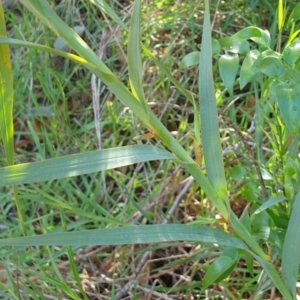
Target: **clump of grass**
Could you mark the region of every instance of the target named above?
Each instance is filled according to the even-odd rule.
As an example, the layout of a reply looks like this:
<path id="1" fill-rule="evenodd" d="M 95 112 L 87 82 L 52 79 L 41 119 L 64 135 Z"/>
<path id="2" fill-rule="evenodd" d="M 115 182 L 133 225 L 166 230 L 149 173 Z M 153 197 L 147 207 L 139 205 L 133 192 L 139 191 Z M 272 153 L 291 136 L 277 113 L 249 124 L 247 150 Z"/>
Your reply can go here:
<path id="1" fill-rule="evenodd" d="M 277 271 L 278 266 L 268 261 L 281 258 L 283 239 L 269 232 L 282 233 L 287 227 L 289 214 L 284 213 L 283 199 L 294 199 L 295 173 L 296 158 L 286 158 L 283 150 L 287 135 L 276 105 L 272 111 L 281 126 L 277 129 L 272 119 L 268 128 L 265 123 L 270 110 L 256 103 L 256 118 L 247 103 L 254 96 L 264 98 L 268 89 L 256 84 L 241 92 L 235 90 L 236 82 L 232 66 L 229 79 L 211 65 L 211 43 L 202 42 L 199 83 L 201 121 L 198 114 L 197 70 L 191 68 L 186 71 L 178 68 L 183 57 L 191 51 L 198 51 L 200 26 L 193 20 L 202 20 L 201 5 L 197 7 L 194 2 L 176 3 L 168 13 L 160 8 L 171 4 L 166 1 L 145 6 L 142 13 L 150 17 L 140 24 L 140 2 L 136 0 L 134 8 L 122 7 L 126 14 L 131 11 L 131 18 L 124 22 L 116 15 L 123 15 L 116 6 L 117 14 L 100 1 L 100 7 L 112 20 L 108 20 L 98 7 L 78 1 L 78 6 L 63 2 L 54 8 L 70 27 L 86 21 L 85 43 L 56 16 L 45 1 L 23 1 L 25 5 L 52 30 L 47 29 L 26 11 L 22 28 L 18 28 L 15 17 L 21 8 L 13 6 L 6 18 L 12 25 L 10 35 L 24 41 L 1 40 L 2 51 L 8 51 L 7 43 L 31 47 L 29 51 L 16 46 L 14 74 L 15 85 L 14 120 L 5 118 L 12 115 L 12 94 L 1 99 L 6 111 L 0 120 L 8 166 L 13 164 L 13 145 L 8 133 L 15 123 L 15 160 L 19 165 L 0 169 L 0 182 L 3 187 L 2 245 L 8 246 L 3 251 L 6 287 L 1 280 L 3 297 L 28 298 L 66 297 L 72 299 L 159 298 L 170 299 L 212 297 L 235 299 L 257 295 L 275 286 L 286 299 L 292 299 L 295 277 L 293 268 L 285 267 L 284 285 Z M 267 176 L 276 161 L 274 154 L 265 143 L 264 135 L 278 148 L 280 160 L 279 170 L 288 170 L 282 195 L 279 177 L 273 175 L 272 186 Z M 226 25 L 222 25 L 222 13 L 215 19 L 216 37 L 227 52 L 223 32 L 235 33 L 235 26 L 228 27 L 235 15 L 234 11 L 224 16 Z M 59 52 L 51 47 L 58 34 L 78 55 Z M 91 85 L 92 72 L 100 78 L 100 106 L 93 106 L 92 99 L 97 89 Z M 206 8 L 203 35 L 206 42 L 211 38 L 208 5 Z M 104 27 L 115 36 L 114 42 L 105 44 Z M 247 9 L 236 23 L 239 27 L 247 23 Z M 256 132 L 244 133 L 249 125 L 256 124 Z M 252 147 L 251 135 L 255 135 L 257 159 Z M 128 66 L 124 55 L 123 44 L 127 44 Z M 202 170 L 202 147 L 206 169 Z M 160 243 L 184 240 L 189 243 Z M 20 77 L 19 61 L 25 74 Z M 273 205 L 284 218 L 276 216 Z M 24 40 L 46 45 L 26 44 Z M 237 114 L 241 114 L 241 122 L 237 123 Z M 151 24 L 156 20 L 160 21 L 156 27 Z M 270 254 L 265 247 L 275 249 Z M 174 223 L 178 225 L 149 225 Z M 291 144 L 297 145 L 297 136 Z M 2 24 L 2 37 L 6 33 Z M 196 53 L 198 66 L 200 53 Z M 292 214 L 298 212 L 296 204 Z M 188 227 L 177 223 L 195 225 Z M 13 192 L 8 187 L 14 184 Z M 26 54 L 28 59 L 20 59 Z M 14 192 L 15 202 L 11 201 Z"/>

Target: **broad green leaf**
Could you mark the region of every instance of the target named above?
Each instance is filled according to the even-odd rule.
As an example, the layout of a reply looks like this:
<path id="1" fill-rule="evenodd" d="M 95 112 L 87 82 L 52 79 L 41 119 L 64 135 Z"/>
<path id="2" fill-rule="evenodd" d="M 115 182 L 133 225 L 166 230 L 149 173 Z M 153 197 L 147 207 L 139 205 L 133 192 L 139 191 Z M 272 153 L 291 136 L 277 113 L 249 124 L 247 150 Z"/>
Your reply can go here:
<path id="1" fill-rule="evenodd" d="M 228 38 L 222 38 L 218 40 L 222 49 L 230 52 L 233 53 L 245 54 L 245 53 L 249 52 L 250 47 L 248 42 L 244 40 L 235 40 L 230 37 L 226 37 Z"/>
<path id="2" fill-rule="evenodd" d="M 185 55 L 181 61 L 179 66 L 180 70 L 187 68 L 191 66 L 198 65 L 199 63 L 200 55 L 200 51 L 195 51 L 190 53 L 186 55 Z"/>
<path id="3" fill-rule="evenodd" d="M 228 277 L 230 274 L 234 269 L 237 263 L 238 257 L 237 249 L 235 248 L 228 248 L 226 249 L 225 249 L 221 256 L 214 261 L 208 268 L 202 281 L 202 287 L 205 288 L 214 283 L 217 283 Z"/>
<path id="4" fill-rule="evenodd" d="M 232 55 L 224 54 L 219 59 L 219 70 L 221 78 L 223 81 L 228 91 L 231 96 L 233 95 L 233 88 L 238 69 L 239 65 L 239 56 L 236 54 Z"/>
<path id="5" fill-rule="evenodd" d="M 300 21 L 300 3 L 298 3 L 293 9 L 290 15 L 288 20 L 288 24 L 294 23 L 298 21 L 299 19 Z"/>
<path id="6" fill-rule="evenodd" d="M 292 135 L 296 135 L 299 131 L 300 121 L 300 88 L 296 85 L 281 83 L 276 86 L 276 92 L 277 102 L 285 124 Z"/>
<path id="7" fill-rule="evenodd" d="M 299 38 L 295 38 L 284 50 L 283 55 L 284 62 L 285 61 L 290 64 L 294 64 L 299 59 L 300 55 L 300 40 Z"/>
<path id="8" fill-rule="evenodd" d="M 128 41 L 128 46 L 127 50 L 128 54 L 128 65 L 129 81 L 133 95 L 141 102 L 148 116 L 150 109 L 146 101 L 143 88 L 142 77 L 142 72 L 143 74 L 142 67 L 141 55 L 140 42 L 140 18 L 141 4 L 141 0 L 135 0 L 134 3 L 133 13 L 132 14 L 130 27 Z"/>
<path id="9" fill-rule="evenodd" d="M 268 47 L 270 44 L 270 35 L 269 31 L 260 29 L 260 28 L 253 26 L 249 26 L 251 27 L 247 27 L 241 30 L 232 36 L 232 39 L 235 40 L 246 40 L 250 39 L 256 42 L 264 45 Z"/>
<path id="10" fill-rule="evenodd" d="M 269 77 L 273 78 L 277 78 L 283 75 L 285 70 L 285 68 L 280 59 L 275 57 L 267 57 L 260 60 L 260 58 L 254 65 L 258 70 Z"/>
<path id="11" fill-rule="evenodd" d="M 184 225 L 179 225 L 170 224 L 166 225 L 148 225 L 130 226 L 115 228 L 88 230 L 46 234 L 27 237 L 21 237 L 4 239 L 0 239 L 0 246 L 8 246 L 51 245 L 66 245 L 77 246 L 100 245 L 114 245 L 133 244 L 178 241 L 188 241 L 209 243 L 241 249 L 248 251 L 248 247 L 241 241 L 231 235 L 220 230 L 214 229 L 207 227 L 191 227 Z"/>
<path id="12" fill-rule="evenodd" d="M 258 58 L 260 54 L 261 53 L 257 50 L 251 50 L 246 56 L 243 62 L 240 72 L 240 87 L 241 89 L 245 87 L 245 86 L 258 71 L 256 68 L 253 68 L 254 63 Z"/>
<path id="13" fill-rule="evenodd" d="M 209 267 L 205 274 L 204 278 L 202 280 L 202 287 L 205 289 L 210 285 L 214 284 L 212 283 L 217 283 L 224 279 L 231 273 L 237 263 L 229 257 L 225 256 L 220 256 L 222 257 L 217 258 Z"/>
<path id="14" fill-rule="evenodd" d="M 269 199 L 264 203 L 256 210 L 255 210 L 254 214 L 258 214 L 273 206 L 286 200 L 286 197 L 282 195 L 274 197 L 272 197 Z"/>
<path id="15" fill-rule="evenodd" d="M 227 218 L 228 214 L 229 205 L 227 191 L 227 186 L 224 169 L 222 150 L 220 140 L 217 109 L 212 68 L 212 55 L 210 23 L 209 5 L 208 1 L 205 1 L 205 11 L 200 60 L 199 85 L 200 114 L 201 120 L 202 144 L 208 178 L 210 182 L 218 194 L 220 198 L 216 206 L 224 217 Z"/>
<path id="16" fill-rule="evenodd" d="M 37 162 L 21 164 L 0 168 L 0 186 L 14 185 L 37 182 L 75 176 L 94 172 L 98 172 L 135 163 L 147 161 L 165 159 L 175 159 L 169 152 L 153 146 L 139 145 L 135 145 L 94 151 L 60 157 Z"/>
<path id="17" fill-rule="evenodd" d="M 283 279 L 288 288 L 294 297 L 296 293 L 296 285 L 298 277 L 299 266 L 300 254 L 300 217 L 299 219 L 300 213 L 300 190 L 296 195 L 290 219 L 285 238 L 284 242 L 282 258 L 282 273 Z"/>
<path id="18" fill-rule="evenodd" d="M 199 64 L 200 56 L 200 51 L 194 51 L 184 56 L 180 63 L 179 67 L 180 69 L 181 70 L 185 68 Z M 212 55 L 214 56 L 220 53 L 220 46 L 219 42 L 215 39 L 212 39 Z"/>
<path id="19" fill-rule="evenodd" d="M 280 54 L 272 50 L 267 49 L 269 50 L 264 51 L 258 56 L 256 60 L 253 64 L 251 73 L 255 73 L 258 71 L 263 73 L 268 76 L 272 78 L 276 78 L 282 76 L 285 70 L 285 69 L 281 61 L 281 59 Z"/>

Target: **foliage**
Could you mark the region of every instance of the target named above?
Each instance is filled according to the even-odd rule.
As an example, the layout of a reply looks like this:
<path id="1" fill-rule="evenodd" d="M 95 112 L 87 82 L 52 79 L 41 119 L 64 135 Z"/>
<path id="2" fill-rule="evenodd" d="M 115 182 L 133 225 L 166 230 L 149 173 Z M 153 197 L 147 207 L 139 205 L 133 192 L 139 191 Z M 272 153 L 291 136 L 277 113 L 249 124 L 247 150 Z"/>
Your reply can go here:
<path id="1" fill-rule="evenodd" d="M 2 113 L 0 127 L 7 162 L 7 166 L 0 169 L 0 185 L 6 187 L 12 186 L 20 223 L 24 237 L 1 238 L 0 245 L 24 247 L 67 245 L 67 252 L 71 265 L 74 278 L 83 297 L 87 299 L 73 259 L 73 247 L 81 247 L 89 245 L 113 245 L 179 241 L 217 244 L 226 248 L 220 249 L 219 257 L 207 268 L 203 281 L 203 289 L 228 277 L 243 258 L 251 275 L 257 263 L 262 267 L 261 278 L 268 277 L 272 283 L 268 288 L 275 286 L 285 299 L 295 299 L 298 272 L 299 250 L 298 240 L 292 237 L 299 232 L 299 173 L 298 148 L 300 120 L 299 92 L 297 84 L 299 77 L 299 44 L 297 22 L 300 18 L 298 3 L 286 21 L 283 2 L 278 0 L 278 32 L 277 45 L 269 31 L 253 26 L 246 27 L 228 37 L 212 39 L 209 8 L 209 2 L 205 1 L 205 10 L 201 50 L 190 53 L 183 58 L 180 65 L 181 69 L 199 64 L 199 104 L 194 100 L 192 91 L 187 91 L 184 87 L 141 41 L 140 35 L 141 1 L 135 0 L 129 32 L 126 25 L 104 1 L 90 1 L 128 33 L 128 80 L 130 89 L 123 83 L 85 42 L 55 13 L 45 0 L 21 0 L 24 6 L 68 45 L 76 54 L 67 53 L 47 46 L 6 37 L 4 15 L 2 11 L 1 20 L 1 93 L 0 104 Z M 82 65 L 97 76 L 114 95 L 139 118 L 149 132 L 135 139 L 154 139 L 160 142 L 161 146 L 135 145 L 96 150 L 33 162 L 13 165 L 13 101 L 12 72 L 8 56 L 8 45 L 26 47 L 58 55 Z M 64 209 L 76 212 L 72 207 L 54 197 L 44 196 L 47 201 L 61 206 L 60 211 L 63 232 L 48 231 L 40 235 L 26 236 L 25 210 L 19 199 L 21 185 L 81 175 L 153 160 L 173 160 L 191 175 L 220 215 L 223 229 L 214 218 L 214 228 L 196 222 L 186 225 L 167 225 L 127 226 L 116 217 L 107 222 L 106 228 L 116 224 L 124 227 L 70 232 L 69 228 L 64 215 Z M 218 60 L 219 73 L 224 85 L 217 86 L 228 92 L 229 99 L 234 96 L 234 89 L 238 81 L 241 90 L 249 83 L 253 87 L 256 99 L 255 114 L 252 121 L 255 126 L 255 149 L 258 157 L 252 161 L 256 173 L 254 177 L 260 188 L 248 186 L 250 190 L 249 203 L 251 210 L 245 209 L 239 219 L 231 208 L 230 197 L 230 187 L 223 156 L 218 115 L 228 118 L 218 111 L 217 103 L 226 103 L 224 91 L 217 99 L 214 78 L 213 57 Z M 141 50 L 190 102 L 193 107 L 195 160 L 190 156 L 185 148 L 171 133 L 151 109 L 146 99 L 143 83 L 143 68 Z M 282 174 L 276 175 L 276 157 L 266 157 L 262 152 L 264 135 L 273 136 L 272 145 L 280 163 Z M 233 120 L 229 122 L 247 148 L 247 142 Z M 66 285 L 62 285 L 65 294 L 74 299 L 79 297 Z M 232 171 L 231 176 L 245 176 L 244 168 Z M 202 146 L 205 163 L 205 173 L 202 168 L 199 150 Z M 289 36 L 282 47 L 283 31 L 286 27 L 289 31 Z M 282 277 L 275 263 L 282 258 Z M 259 284 L 255 292 L 258 296 L 266 287 Z M 232 227 L 233 234 L 226 233 L 226 226 Z M 96 218 L 88 214 L 84 223 Z M 268 120 L 271 131 L 264 129 Z M 275 183 L 264 186 L 267 180 Z M 269 114 L 274 115 L 274 120 L 269 120 Z M 43 189 L 37 189 L 42 196 Z M 240 67 L 240 57 L 244 58 Z M 277 180 L 282 183 L 278 188 Z M 273 250 L 267 252 L 268 247 Z"/>

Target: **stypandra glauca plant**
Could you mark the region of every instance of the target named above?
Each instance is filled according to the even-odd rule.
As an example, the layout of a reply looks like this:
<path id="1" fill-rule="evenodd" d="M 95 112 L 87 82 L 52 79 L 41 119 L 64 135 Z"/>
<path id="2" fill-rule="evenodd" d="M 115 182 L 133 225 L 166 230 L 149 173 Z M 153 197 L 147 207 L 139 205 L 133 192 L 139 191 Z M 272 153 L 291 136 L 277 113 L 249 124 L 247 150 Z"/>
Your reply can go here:
<path id="1" fill-rule="evenodd" d="M 33 246 L 69 245 L 74 246 L 135 244 L 174 241 L 185 241 L 197 243 L 211 243 L 225 247 L 224 251 L 209 268 L 203 281 L 205 287 L 226 278 L 235 267 L 240 257 L 244 258 L 251 273 L 255 261 L 261 266 L 262 277 L 268 277 L 272 283 L 269 287 L 276 287 L 285 299 L 294 299 L 298 270 L 299 253 L 298 240 L 292 237 L 298 236 L 299 227 L 297 219 L 300 196 L 291 190 L 288 195 L 275 197 L 272 193 L 260 203 L 256 203 L 257 209 L 251 216 L 247 213 L 239 220 L 230 207 L 220 139 L 217 108 L 212 69 L 212 55 L 218 56 L 221 76 L 228 91 L 232 94 L 239 63 L 239 54 L 247 54 L 242 65 L 239 78 L 241 86 L 251 81 L 261 94 L 262 103 L 258 102 L 256 109 L 256 144 L 259 164 L 263 167 L 265 162 L 261 151 L 264 116 L 274 107 L 279 110 L 286 125 L 286 131 L 294 138 L 285 157 L 286 165 L 285 188 L 297 184 L 298 166 L 296 151 L 299 124 L 297 93 L 296 80 L 298 75 L 297 66 L 297 33 L 295 29 L 299 14 L 297 6 L 286 23 L 291 26 L 290 36 L 284 49 L 281 51 L 279 42 L 276 51 L 272 50 L 269 32 L 253 27 L 246 28 L 231 37 L 212 41 L 209 14 L 209 1 L 205 1 L 205 11 L 201 52 L 194 55 L 200 68 L 199 75 L 199 103 L 195 103 L 191 96 L 171 75 L 145 45 L 140 44 L 140 18 L 141 4 L 140 0 L 135 0 L 133 12 L 129 29 L 103 1 L 90 1 L 116 22 L 125 31 L 129 32 L 128 49 L 127 48 L 130 89 L 119 80 L 82 39 L 57 16 L 45 0 L 21 0 L 23 5 L 67 44 L 77 55 L 70 54 L 38 44 L 7 38 L 3 9 L 1 5 L 0 47 L 1 109 L 0 128 L 7 162 L 7 166 L 0 169 L 0 186 L 12 186 L 20 224 L 24 236 L 1 239 L 0 245 L 28 247 Z M 13 83 L 9 47 L 28 47 L 32 51 L 45 51 L 64 57 L 84 66 L 101 79 L 111 92 L 140 119 L 157 140 L 161 141 L 168 151 L 158 147 L 142 145 L 128 146 L 88 152 L 30 163 L 14 165 L 13 124 Z M 163 159 L 174 160 L 191 174 L 222 217 L 232 229 L 232 234 L 221 230 L 199 225 L 190 226 L 177 224 L 136 226 L 45 234 L 27 237 L 21 202 L 18 196 L 18 186 L 25 184 L 34 183 L 102 171 L 134 163 Z M 170 133 L 149 108 L 144 96 L 142 75 L 141 50 L 151 59 L 172 82 L 177 89 L 194 104 L 196 148 L 202 144 L 207 176 L 199 165 Z M 273 263 L 276 256 L 270 254 L 263 246 L 266 241 L 258 240 L 251 231 L 252 225 L 257 215 L 262 215 L 273 221 L 271 231 L 275 228 L 286 230 L 280 223 L 277 211 L 286 217 L 288 224 L 285 240 L 274 240 L 282 245 L 282 253 L 275 253 L 282 257 L 282 272 L 277 271 Z M 280 35 L 284 25 L 283 4 L 279 0 L 278 27 Z M 257 43 L 259 47 L 250 51 L 249 40 Z M 290 196 L 290 209 L 286 209 L 283 203 Z M 220 48 L 228 53 L 220 55 Z"/>

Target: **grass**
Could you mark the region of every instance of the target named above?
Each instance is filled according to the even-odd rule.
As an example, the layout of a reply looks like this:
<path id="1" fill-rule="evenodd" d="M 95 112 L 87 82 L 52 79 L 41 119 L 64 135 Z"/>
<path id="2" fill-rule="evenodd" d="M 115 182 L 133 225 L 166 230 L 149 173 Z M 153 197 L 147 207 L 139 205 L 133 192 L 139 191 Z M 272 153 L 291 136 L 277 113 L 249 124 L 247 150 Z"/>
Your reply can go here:
<path id="1" fill-rule="evenodd" d="M 2 248 L 0 282 L 2 299 L 243 299 L 247 298 L 266 299 L 281 295 L 274 288 L 260 265 L 255 261 L 252 268 L 250 255 L 243 256 L 232 273 L 220 282 L 203 289 L 203 279 L 213 261 L 223 253 L 224 247 L 203 243 L 173 243 L 163 243 L 109 246 L 54 246 L 8 247 Z M 232 232 L 231 226 L 221 218 L 217 209 L 189 176 L 186 170 L 170 159 L 136 164 L 98 173 L 42 182 L 19 185 L 18 192 L 27 236 L 90 229 L 122 227 L 129 224 L 142 225 L 165 223 L 186 224 L 194 221 Z M 91 72 L 69 60 L 46 52 L 20 47 L 11 47 L 14 87 L 15 163 L 34 162 L 99 149 L 99 137 L 95 131 L 91 81 Z M 242 90 L 235 89 L 233 98 L 226 92 L 215 64 L 213 71 L 219 112 L 226 111 L 219 121 L 227 187 L 230 191 L 229 203 L 235 214 L 246 222 L 262 200 L 262 185 L 253 166 L 253 160 L 258 164 L 253 147 L 248 152 L 241 148 L 231 151 L 230 147 L 241 141 L 241 132 L 245 132 L 253 120 L 252 99 L 263 92 L 252 85 Z M 141 28 L 142 41 L 189 93 L 198 94 L 197 68 L 178 70 L 182 57 L 200 47 L 204 6 L 203 2 L 153 1 L 143 3 Z M 146 100 L 155 114 L 180 143 L 186 151 L 201 162 L 201 156 L 194 148 L 194 116 L 192 104 L 144 53 L 143 60 L 143 85 Z M 85 30 L 83 38 L 92 49 L 101 56 L 109 68 L 128 86 L 128 65 L 124 53 L 130 37 L 123 29 L 117 29 L 113 42 L 106 44 L 110 30 L 115 32 L 116 28 L 98 9 L 85 1 L 59 1 L 51 6 L 70 27 L 84 24 Z M 100 101 L 100 144 L 102 149 L 128 145 L 145 144 L 163 146 L 161 141 L 156 141 L 148 130 L 102 83 Z M 292 177 L 288 180 L 283 174 L 286 167 L 285 159 L 286 137 L 276 110 L 271 120 L 266 113 L 262 117 L 268 120 L 262 129 L 264 150 L 263 183 L 271 196 L 290 187 L 290 199 L 294 197 L 297 180 Z M 256 13 L 249 13 L 252 7 L 241 1 L 234 1 L 229 5 L 220 3 L 214 17 L 213 37 L 218 38 L 233 34 L 248 24 L 271 29 L 278 2 L 266 1 L 262 4 L 257 3 Z M 53 47 L 56 36 L 18 3 L 5 10 L 8 36 Z M 18 237 L 23 235 L 11 187 L 2 187 L 0 196 L 2 209 L 1 220 L 1 238 Z M 252 223 L 252 231 L 257 240 L 263 240 L 262 246 L 271 257 L 281 250 L 280 230 L 265 238 L 273 221 L 264 213 Z M 109 3 L 128 26 L 131 14 L 131 3 L 123 2 L 118 8 L 115 3 Z M 285 214 L 281 226 L 286 228 L 288 220 Z M 292 209 L 281 204 L 280 211 Z M 217 6 L 212 4 L 211 11 L 216 12 Z M 1 165 L 5 167 L 5 159 L 1 156 Z M 250 137 L 255 141 L 254 133 L 250 132 Z M 216 177 L 208 174 L 212 182 Z M 120 245 L 125 236 L 120 236 Z M 273 265 L 279 267 L 274 260 Z"/>

